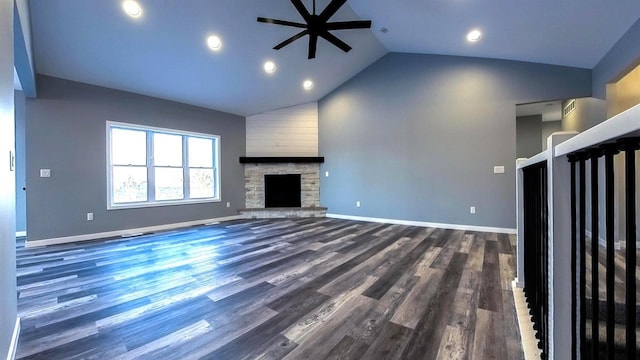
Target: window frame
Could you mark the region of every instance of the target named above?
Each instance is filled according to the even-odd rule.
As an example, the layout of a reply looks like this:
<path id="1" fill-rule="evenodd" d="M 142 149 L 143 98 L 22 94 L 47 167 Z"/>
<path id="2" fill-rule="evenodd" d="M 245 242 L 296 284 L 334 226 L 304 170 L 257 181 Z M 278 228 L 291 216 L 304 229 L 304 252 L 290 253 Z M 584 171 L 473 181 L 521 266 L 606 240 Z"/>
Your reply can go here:
<path id="1" fill-rule="evenodd" d="M 107 192 L 107 210 L 128 209 L 205 203 L 220 202 L 222 198 L 221 189 L 220 165 L 221 161 L 220 156 L 221 140 L 219 135 L 164 128 L 135 124 L 111 121 L 106 121 L 106 158 Z M 113 184 L 113 168 L 112 159 L 111 128 L 121 128 L 127 130 L 144 131 L 146 135 L 146 145 L 147 149 L 145 169 L 147 169 L 147 200 L 143 202 L 114 203 Z M 165 166 L 156 166 L 153 161 L 153 133 L 182 136 L 183 199 L 175 200 L 155 200 L 155 168 L 165 168 Z M 203 198 L 187 198 L 190 194 L 190 183 L 189 172 L 191 168 L 188 163 L 189 151 L 188 142 L 189 137 L 206 139 L 213 141 L 212 152 L 212 165 L 214 180 L 214 196 Z"/>

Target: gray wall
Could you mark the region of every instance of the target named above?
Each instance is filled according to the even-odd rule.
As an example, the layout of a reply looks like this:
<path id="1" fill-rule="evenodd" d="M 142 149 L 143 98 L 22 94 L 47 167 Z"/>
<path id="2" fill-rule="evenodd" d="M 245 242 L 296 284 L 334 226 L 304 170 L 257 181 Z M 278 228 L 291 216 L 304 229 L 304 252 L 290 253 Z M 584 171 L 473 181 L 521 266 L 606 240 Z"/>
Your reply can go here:
<path id="1" fill-rule="evenodd" d="M 327 157 L 322 169 L 330 171 L 330 177 L 321 177 L 321 204 L 328 207 L 330 213 L 383 218 L 496 227 L 515 228 L 515 210 L 516 104 L 591 95 L 591 70 L 509 61 L 444 56 L 391 53 L 384 57 L 321 100 L 319 104 L 319 155 Z M 505 165 L 506 174 L 493 174 L 493 165 Z M 471 205 L 478 207 L 476 216 L 468 213 Z M 361 201 L 362 207 L 356 208 L 355 201 Z"/>
<path id="2" fill-rule="evenodd" d="M 640 63 L 640 18 L 598 63 L 593 70 L 593 96 L 602 99 L 606 99 L 606 84 L 610 82 L 619 80 L 620 77 Z"/>
<path id="3" fill-rule="evenodd" d="M 14 100 L 13 77 L 13 0 L 0 0 L 0 358 L 7 358 L 9 348 L 17 315 L 16 298 L 15 230 L 15 173 L 10 171 L 9 160 L 9 151 L 15 151 L 14 140 Z"/>
<path id="4" fill-rule="evenodd" d="M 602 122 L 606 119 L 606 101 L 596 98 L 576 98 L 575 110 L 562 118 L 562 129 L 565 131 L 570 131 L 572 130 L 582 132 Z M 568 101 L 564 101 L 562 105 L 564 109 Z"/>
<path id="5" fill-rule="evenodd" d="M 542 136 L 541 140 L 542 150 L 543 151 L 547 150 L 547 140 L 549 136 L 555 132 L 559 132 L 562 131 L 562 123 L 561 119 L 556 121 L 548 121 L 542 122 Z"/>
<path id="6" fill-rule="evenodd" d="M 530 116 L 526 116 L 516 117 L 516 158 L 529 158 L 541 152 L 542 150 L 540 139 L 542 135 L 542 115 L 534 115 Z"/>
<path id="7" fill-rule="evenodd" d="M 15 91 L 15 135 L 16 157 L 16 205 L 16 232 L 26 232 L 26 192 L 22 189 L 26 187 L 26 175 L 25 139 L 25 97 L 23 92 L 19 91 Z"/>
<path id="8" fill-rule="evenodd" d="M 27 203 L 28 241 L 50 238 L 119 230 L 235 215 L 244 202 L 244 174 L 238 158 L 245 153 L 245 121 L 244 117 L 104 88 L 48 77 L 38 77 L 38 99 L 27 99 L 26 109 Z M 105 129 L 107 120 L 221 135 L 221 186 L 222 202 L 201 204 L 168 206 L 137 209 L 107 210 L 106 147 Z M 39 178 L 39 169 L 51 169 L 51 178 Z M 94 212 L 94 221 L 86 221 L 86 212 Z M 226 201 L 231 202 L 231 208 L 226 208 Z"/>

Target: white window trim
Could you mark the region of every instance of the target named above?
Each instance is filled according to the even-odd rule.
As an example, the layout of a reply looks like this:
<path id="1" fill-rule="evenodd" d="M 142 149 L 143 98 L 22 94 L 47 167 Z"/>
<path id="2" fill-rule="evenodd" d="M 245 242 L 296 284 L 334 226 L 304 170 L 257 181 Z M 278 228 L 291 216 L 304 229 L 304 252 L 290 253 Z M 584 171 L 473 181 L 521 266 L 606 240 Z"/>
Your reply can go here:
<path id="1" fill-rule="evenodd" d="M 221 140 L 219 135 L 164 128 L 135 124 L 111 121 L 106 121 L 106 165 L 107 187 L 107 210 L 112 210 L 142 208 L 195 204 L 221 202 L 222 197 L 221 190 L 220 162 Z M 214 192 L 217 196 L 210 198 L 199 198 L 175 200 L 158 200 L 143 202 L 134 202 L 118 204 L 113 204 L 112 183 L 111 144 L 111 135 L 110 128 L 114 126 L 128 128 L 134 130 L 160 132 L 185 136 L 202 137 L 216 140 L 215 141 L 216 150 L 213 158 L 214 164 L 214 175 L 217 180 L 215 184 Z M 188 167 L 188 164 L 183 164 L 183 167 Z"/>

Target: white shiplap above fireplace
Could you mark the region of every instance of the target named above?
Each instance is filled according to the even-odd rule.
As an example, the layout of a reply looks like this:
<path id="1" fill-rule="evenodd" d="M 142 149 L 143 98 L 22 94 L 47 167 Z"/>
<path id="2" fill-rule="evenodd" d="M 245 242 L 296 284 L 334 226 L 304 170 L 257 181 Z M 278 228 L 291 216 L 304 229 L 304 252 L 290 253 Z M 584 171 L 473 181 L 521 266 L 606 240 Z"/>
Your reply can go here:
<path id="1" fill-rule="evenodd" d="M 246 156 L 255 157 L 318 156 L 318 104 L 314 102 L 246 117 Z"/>

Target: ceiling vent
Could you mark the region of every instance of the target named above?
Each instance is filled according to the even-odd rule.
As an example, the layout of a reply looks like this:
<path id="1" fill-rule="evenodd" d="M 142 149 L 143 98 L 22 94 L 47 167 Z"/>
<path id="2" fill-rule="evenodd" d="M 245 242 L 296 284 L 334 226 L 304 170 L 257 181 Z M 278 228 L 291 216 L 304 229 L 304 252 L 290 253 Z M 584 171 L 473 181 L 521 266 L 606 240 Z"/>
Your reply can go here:
<path id="1" fill-rule="evenodd" d="M 565 117 L 567 116 L 575 110 L 575 99 L 572 99 L 567 103 L 563 109 L 563 117 Z"/>

